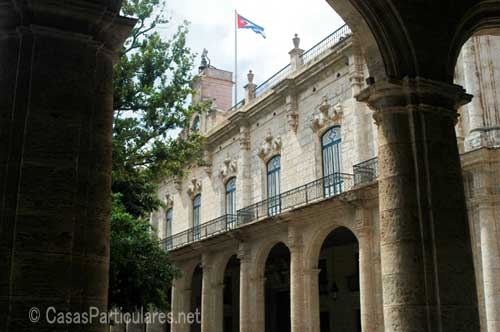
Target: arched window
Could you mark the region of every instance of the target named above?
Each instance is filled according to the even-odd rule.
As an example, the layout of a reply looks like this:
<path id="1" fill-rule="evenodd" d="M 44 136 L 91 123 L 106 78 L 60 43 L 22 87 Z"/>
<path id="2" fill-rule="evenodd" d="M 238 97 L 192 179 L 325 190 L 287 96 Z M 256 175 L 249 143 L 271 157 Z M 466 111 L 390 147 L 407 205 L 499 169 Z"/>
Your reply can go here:
<path id="1" fill-rule="evenodd" d="M 234 225 L 236 220 L 236 210 L 237 212 L 236 205 L 236 179 L 237 178 L 233 177 L 226 182 L 226 213 L 227 217 L 226 222 L 226 226 L 231 229 Z"/>
<path id="2" fill-rule="evenodd" d="M 328 197 L 341 192 L 342 188 L 341 165 L 341 130 L 340 126 L 335 126 L 326 131 L 321 138 L 323 167 L 324 187 L 324 195 Z"/>
<path id="3" fill-rule="evenodd" d="M 269 204 L 269 215 L 274 215 L 280 212 L 281 208 L 280 191 L 280 155 L 276 155 L 270 160 L 267 165 L 267 192 Z"/>
<path id="4" fill-rule="evenodd" d="M 194 197 L 193 202 L 193 215 L 192 213 L 193 218 L 192 223 L 193 221 L 193 237 L 195 240 L 200 238 L 200 218 L 201 198 L 201 194 L 199 194 Z"/>
<path id="5" fill-rule="evenodd" d="M 171 208 L 169 208 L 166 213 L 165 228 L 165 233 L 166 243 L 167 249 L 171 249 L 172 245 L 172 238 L 171 240 L 172 233 L 172 225 L 173 213 L 173 209 Z"/>

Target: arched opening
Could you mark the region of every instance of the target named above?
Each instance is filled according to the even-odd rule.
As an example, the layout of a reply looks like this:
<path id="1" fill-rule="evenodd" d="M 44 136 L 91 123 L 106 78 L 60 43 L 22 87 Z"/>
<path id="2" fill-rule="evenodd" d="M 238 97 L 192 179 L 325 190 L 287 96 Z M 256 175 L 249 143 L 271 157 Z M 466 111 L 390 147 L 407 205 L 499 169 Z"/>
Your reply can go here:
<path id="1" fill-rule="evenodd" d="M 190 304 L 191 302 L 190 312 L 194 313 L 199 312 L 201 313 L 202 307 L 202 287 L 203 271 L 201 265 L 202 264 L 198 264 L 195 269 L 192 276 L 191 285 L 191 299 Z M 201 324 L 195 320 L 190 326 L 190 332 L 197 332 L 201 331 Z M 198 316 L 201 317 L 201 314 Z"/>
<path id="2" fill-rule="evenodd" d="M 324 241 L 319 255 L 318 266 L 320 272 L 318 276 L 320 311 L 320 332 L 337 332 L 344 331 L 361 332 L 361 319 L 360 304 L 359 281 L 359 259 L 358 242 L 354 234 L 348 229 L 344 227 L 340 227 L 331 232 Z"/>
<path id="3" fill-rule="evenodd" d="M 282 243 L 277 243 L 271 250 L 267 258 L 265 268 L 265 332 L 285 332 L 290 331 L 290 250 Z"/>
<path id="4" fill-rule="evenodd" d="M 455 65 L 455 83 L 464 87 L 466 92 L 474 96 L 471 102 L 463 106 L 459 110 L 460 117 L 456 126 L 456 130 L 460 153 L 471 151 L 483 147 L 491 147 L 500 145 L 500 116 L 498 111 L 500 107 L 500 96 L 497 85 L 500 80 L 500 59 L 498 55 L 500 51 L 500 37 L 479 32 L 469 38 L 462 47 Z"/>
<path id="5" fill-rule="evenodd" d="M 233 255 L 229 260 L 226 266 L 224 273 L 223 309 L 223 332 L 239 332 L 239 296 L 240 274 L 240 262 L 236 255 Z"/>

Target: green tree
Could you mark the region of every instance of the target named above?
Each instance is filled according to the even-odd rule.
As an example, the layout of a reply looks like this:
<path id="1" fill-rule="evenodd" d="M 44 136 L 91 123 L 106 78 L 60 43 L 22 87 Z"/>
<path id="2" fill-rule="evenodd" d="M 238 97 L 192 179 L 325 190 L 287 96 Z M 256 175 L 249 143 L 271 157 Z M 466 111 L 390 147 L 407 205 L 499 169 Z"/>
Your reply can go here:
<path id="1" fill-rule="evenodd" d="M 167 254 L 160 246 L 151 229 L 148 219 L 150 213 L 162 205 L 157 195 L 158 182 L 167 175 L 181 176 L 187 164 L 201 161 L 202 139 L 196 134 L 173 138 L 185 126 L 194 112 L 203 112 L 208 105 L 189 105 L 189 97 L 193 92 L 191 87 L 193 56 L 186 44 L 187 23 L 181 24 L 171 38 L 166 41 L 157 30 L 169 23 L 164 14 L 165 4 L 163 0 L 124 0 L 122 10 L 124 15 L 137 18 L 138 22 L 123 47 L 115 65 L 114 84 L 113 163 L 112 183 L 113 201 L 111 223 L 111 248 L 109 304 L 127 310 L 151 304 L 162 310 L 167 306 L 167 291 L 176 272 Z"/>
<path id="2" fill-rule="evenodd" d="M 168 22 L 164 15 L 165 4 L 164 0 L 125 0 L 122 9 L 124 15 L 136 17 L 138 21 L 121 51 L 120 56 L 115 66 L 114 81 L 114 107 L 115 111 L 113 137 L 113 192 L 123 193 L 123 202 L 128 212 L 137 217 L 141 217 L 158 207 L 160 203 L 155 193 L 158 180 L 165 175 L 182 175 L 182 170 L 186 164 L 200 159 L 201 138 L 197 135 L 190 135 L 182 139 L 169 137 L 175 131 L 186 126 L 193 112 L 201 112 L 206 108 L 205 104 L 193 105 L 187 102 L 193 91 L 191 87 L 192 78 L 193 56 L 186 44 L 187 23 L 181 24 L 170 40 L 164 40 L 158 31 L 158 27 L 164 27 Z"/>
<path id="3" fill-rule="evenodd" d="M 178 270 L 172 265 L 168 255 L 158 244 L 157 240 L 151 235 L 151 226 L 147 220 L 137 218 L 128 213 L 122 201 L 122 194 L 113 194 L 111 225 L 110 251 L 111 259 L 110 263 L 109 302 L 111 306 L 117 307 L 126 312 L 132 312 L 137 308 L 152 305 L 159 309 L 167 309 L 169 304 L 169 289 L 172 279 L 179 274 Z"/>

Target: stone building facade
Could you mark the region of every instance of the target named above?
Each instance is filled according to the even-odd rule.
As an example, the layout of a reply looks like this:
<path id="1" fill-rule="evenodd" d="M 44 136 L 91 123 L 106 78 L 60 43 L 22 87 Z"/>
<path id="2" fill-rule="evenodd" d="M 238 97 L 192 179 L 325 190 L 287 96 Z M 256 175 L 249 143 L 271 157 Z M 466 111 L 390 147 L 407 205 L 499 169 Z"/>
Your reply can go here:
<path id="1" fill-rule="evenodd" d="M 172 291 L 172 310 L 173 314 L 201 309 L 201 325 L 176 322 L 170 327 L 172 331 L 236 331 L 249 332 L 272 331 L 349 331 L 384 332 L 384 297 L 396 300 L 403 295 L 396 289 L 383 295 L 383 281 L 392 271 L 381 263 L 381 249 L 391 235 L 381 230 L 379 219 L 381 204 L 390 205 L 379 193 L 377 160 L 378 146 L 377 122 L 367 104 L 356 101 L 356 96 L 371 83 L 368 71 L 358 43 L 345 25 L 307 52 L 301 49 L 296 35 L 289 66 L 258 87 L 253 83 L 255 73 L 249 72 L 245 100 L 228 108 L 232 85 L 230 73 L 208 65 L 202 67 L 197 87 L 200 99 L 212 99 L 214 108 L 205 114 L 194 114 L 189 130 L 199 130 L 206 138 L 205 165 L 190 168 L 184 178 L 166 178 L 158 192 L 166 207 L 152 214 L 151 222 L 183 275 L 175 281 Z M 456 67 L 456 82 L 476 97 L 460 109 L 456 129 L 464 177 L 482 332 L 499 332 L 500 326 L 500 89 L 494 85 L 500 81 L 500 38 L 486 35 L 470 37 L 463 48 Z M 392 260 L 401 266 L 405 264 L 394 251 Z M 464 292 L 458 284 L 445 286 Z"/>

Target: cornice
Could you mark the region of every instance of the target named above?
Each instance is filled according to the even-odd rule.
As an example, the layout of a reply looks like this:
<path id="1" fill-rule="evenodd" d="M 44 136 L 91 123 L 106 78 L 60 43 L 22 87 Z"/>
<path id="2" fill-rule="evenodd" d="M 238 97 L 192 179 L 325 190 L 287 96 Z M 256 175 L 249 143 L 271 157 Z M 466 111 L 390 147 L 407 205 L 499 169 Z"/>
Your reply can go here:
<path id="1" fill-rule="evenodd" d="M 352 37 L 351 35 L 334 46 L 331 51 L 319 59 L 308 64 L 282 81 L 272 88 L 268 90 L 248 104 L 246 104 L 229 116 L 221 123 L 213 129 L 206 135 L 206 139 L 209 145 L 217 146 L 223 141 L 236 134 L 238 129 L 242 126 L 247 126 L 252 124 L 262 117 L 273 111 L 280 106 L 284 106 L 286 102 L 286 96 L 291 93 L 291 89 L 295 93 L 301 92 L 307 89 L 311 80 L 317 79 L 318 75 L 330 68 L 346 57 L 347 53 L 352 47 Z"/>

